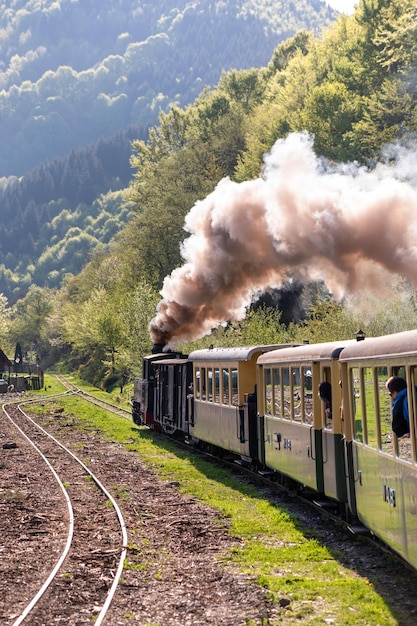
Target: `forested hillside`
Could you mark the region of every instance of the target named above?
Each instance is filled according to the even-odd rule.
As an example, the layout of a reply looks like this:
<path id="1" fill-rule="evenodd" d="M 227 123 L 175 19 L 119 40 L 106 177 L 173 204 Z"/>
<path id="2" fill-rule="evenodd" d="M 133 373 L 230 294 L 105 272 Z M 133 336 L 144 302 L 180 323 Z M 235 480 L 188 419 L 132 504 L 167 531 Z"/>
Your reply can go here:
<path id="1" fill-rule="evenodd" d="M 25 294 L 31 284 L 49 287 L 59 287 L 65 275 L 79 273 L 95 249 L 107 244 L 126 223 L 131 214 L 121 191 L 128 185 L 132 174 L 130 163 L 132 139 L 147 137 L 147 129 L 132 128 L 96 143 L 82 150 L 72 150 L 68 156 L 45 163 L 21 178 L 10 178 L 0 190 L 1 221 L 0 226 L 0 291 L 12 301 Z"/>
<path id="2" fill-rule="evenodd" d="M 183 106 L 193 101 L 206 85 L 215 86 L 223 70 L 260 67 L 268 62 L 277 44 L 302 28 L 317 32 L 335 16 L 323 1 L 315 0 L 254 0 L 214 2 L 210 0 L 145 1 L 129 0 L 59 0 L 21 0 L 16 2 L 0 4 L 0 176 L 21 175 L 43 162 L 59 157 L 121 130 L 155 123 L 161 110 L 167 111 L 172 103 Z"/>
<path id="3" fill-rule="evenodd" d="M 416 134 L 417 130 L 417 97 L 415 75 L 417 60 L 417 13 L 415 0 L 361 0 L 354 15 L 342 17 L 320 37 L 301 31 L 278 46 L 266 67 L 226 72 L 214 89 L 205 91 L 188 107 L 173 106 L 168 113 L 162 113 L 146 139 L 135 140 L 132 164 L 134 176 L 125 194 L 132 217 L 105 250 L 98 250 L 77 276 L 68 277 L 59 291 L 33 287 L 10 311 L 3 301 L 3 336 L 32 348 L 44 366 L 61 361 L 65 366 L 77 367 L 85 378 L 105 386 L 139 371 L 142 354 L 150 350 L 149 322 L 153 319 L 151 332 L 187 350 L 203 343 L 221 345 L 326 340 L 352 336 L 359 327 L 370 335 L 416 327 L 415 248 L 412 233 L 417 232 Z M 280 305 L 271 309 L 249 303 L 266 291 L 261 301 Z M 373 292 L 378 288 L 387 290 L 379 299 Z M 285 325 L 280 311 L 286 302 Z M 216 327 L 208 338 L 196 339 Z"/>

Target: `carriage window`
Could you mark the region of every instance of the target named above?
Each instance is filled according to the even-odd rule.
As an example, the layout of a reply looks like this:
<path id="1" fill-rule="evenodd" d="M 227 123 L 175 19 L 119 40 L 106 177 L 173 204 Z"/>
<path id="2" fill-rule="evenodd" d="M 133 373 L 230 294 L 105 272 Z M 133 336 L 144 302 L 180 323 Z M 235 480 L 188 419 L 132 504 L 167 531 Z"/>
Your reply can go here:
<path id="1" fill-rule="evenodd" d="M 232 384 L 232 404 L 234 405 L 238 405 L 239 401 L 238 392 L 238 371 L 236 368 L 232 368 L 231 370 Z"/>
<path id="2" fill-rule="evenodd" d="M 417 370 L 414 366 L 411 370 L 411 375 L 410 382 L 411 386 L 414 391 L 414 394 L 408 393 L 408 396 L 415 396 L 411 398 L 411 407 L 409 403 L 409 397 L 407 400 L 407 408 L 409 421 L 414 421 L 415 425 L 416 406 L 417 404 L 417 388 L 416 384 L 417 380 Z M 412 450 L 411 439 L 408 433 L 402 437 L 397 438 L 398 446 L 398 456 L 405 461 L 412 462 Z M 406 375 L 403 368 L 397 370 L 396 374 L 406 379 Z"/>
<path id="3" fill-rule="evenodd" d="M 313 424 L 313 405 L 312 382 L 312 372 L 311 368 L 302 368 L 302 375 L 304 382 L 304 404 L 303 409 L 304 417 L 303 421 L 308 424 Z"/>
<path id="4" fill-rule="evenodd" d="M 230 392 L 229 379 L 230 375 L 229 374 L 229 370 L 223 367 L 222 371 L 223 393 L 223 398 L 222 403 L 226 405 L 230 405 Z"/>
<path id="5" fill-rule="evenodd" d="M 219 368 L 214 368 L 213 372 L 214 374 L 214 402 L 219 403 L 220 401 L 220 372 Z"/>
<path id="6" fill-rule="evenodd" d="M 200 400 L 201 396 L 201 375 L 200 368 L 196 366 L 195 373 L 195 398 Z"/>
<path id="7" fill-rule="evenodd" d="M 281 373 L 279 369 L 275 368 L 273 370 L 273 386 L 274 408 L 274 415 L 280 417 L 281 417 L 282 413 L 281 406 L 282 405 L 281 400 Z"/>
<path id="8" fill-rule="evenodd" d="M 362 403 L 360 379 L 360 373 L 359 368 L 352 368 L 351 373 L 352 406 L 352 413 L 354 421 L 354 436 L 355 440 L 359 442 L 363 442 L 363 438 L 362 407 Z"/>
<path id="9" fill-rule="evenodd" d="M 391 455 L 393 451 L 393 436 L 391 424 L 392 423 L 391 410 L 391 399 L 386 388 L 386 382 L 390 376 L 389 371 L 387 367 L 381 367 L 377 369 L 378 383 L 379 420 L 380 421 L 381 441 L 381 450 Z"/>
<path id="10" fill-rule="evenodd" d="M 292 371 L 293 393 L 292 392 L 293 406 L 293 419 L 300 422 L 303 421 L 303 394 L 301 388 L 301 381 L 302 377 L 300 368 L 293 368 Z"/>
<path id="11" fill-rule="evenodd" d="M 287 419 L 291 419 L 292 399 L 292 385 L 290 369 L 286 367 L 282 369 L 282 379 L 284 391 L 283 417 Z"/>
<path id="12" fill-rule="evenodd" d="M 206 401 L 207 397 L 207 391 L 206 372 L 206 368 L 201 368 L 200 372 L 201 388 L 201 399 Z"/>
<path id="13" fill-rule="evenodd" d="M 208 401 L 213 402 L 213 372 L 212 368 L 207 368 L 207 383 L 208 395 L 207 397 Z"/>
<path id="14" fill-rule="evenodd" d="M 410 379 L 412 387 L 414 391 L 412 395 L 412 406 L 408 406 L 409 417 L 410 423 L 413 422 L 414 426 L 414 436 L 417 436 L 416 424 L 417 408 L 417 368 L 412 366 L 411 371 L 411 375 Z M 398 440 L 399 446 L 398 445 L 400 458 L 410 462 L 413 460 L 412 445 L 410 437 L 405 436 Z M 411 433 L 411 426 L 410 428 L 410 435 Z"/>
<path id="15" fill-rule="evenodd" d="M 373 371 L 372 368 L 363 368 L 362 373 L 364 383 L 364 387 L 366 408 L 365 414 L 366 422 L 366 435 L 367 439 L 366 443 L 373 448 L 378 449 L 379 447 L 379 437 L 377 423 L 377 418 L 378 412 L 375 404 L 374 383 Z"/>
<path id="16" fill-rule="evenodd" d="M 271 373 L 271 369 L 265 367 L 264 372 L 264 377 L 265 399 L 264 397 L 265 405 L 265 413 L 270 415 L 273 413 L 272 408 L 272 388 Z"/>

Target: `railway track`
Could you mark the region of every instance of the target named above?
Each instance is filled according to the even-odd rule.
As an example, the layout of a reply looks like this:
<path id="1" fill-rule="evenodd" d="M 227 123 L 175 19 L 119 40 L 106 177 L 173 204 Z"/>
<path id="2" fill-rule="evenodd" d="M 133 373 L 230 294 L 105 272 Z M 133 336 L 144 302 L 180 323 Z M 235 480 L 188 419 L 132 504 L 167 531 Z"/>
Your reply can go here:
<path id="1" fill-rule="evenodd" d="M 55 624 L 90 624 L 94 616 L 95 624 L 101 624 L 105 618 L 123 570 L 127 541 L 126 527 L 120 510 L 115 500 L 86 464 L 25 412 L 25 403 L 4 404 L 2 429 L 10 433 L 17 431 L 18 442 L 13 461 L 16 465 L 14 484 L 2 485 L 3 496 L 9 492 L 9 497 L 2 497 L 2 549 L 7 549 L 8 524 L 21 525 L 21 540 L 25 545 L 25 551 L 32 551 L 36 563 L 42 562 L 41 570 L 28 567 L 26 558 L 24 567 L 19 567 L 20 544 L 16 553 L 15 566 L 12 571 L 0 573 L 10 579 L 10 594 L 3 595 L 0 601 L 0 623 L 4 626 Z M 10 518 L 5 510 L 8 500 L 13 506 L 14 516 Z M 16 520 L 16 499 L 18 503 L 19 516 Z M 52 480 L 56 489 L 49 487 Z M 8 563 L 13 555 L 8 553 Z"/>
<path id="2" fill-rule="evenodd" d="M 106 530 L 100 523 L 104 515 L 111 516 L 106 505 L 103 513 L 96 502 L 88 509 L 91 492 L 86 501 L 74 507 L 75 526 L 79 523 L 78 543 L 64 560 L 54 579 L 35 606 L 27 608 L 55 566 L 68 540 L 68 506 L 61 490 L 52 486 L 53 477 L 43 460 L 9 418 L 2 417 L 0 426 L 0 625 L 15 626 L 21 623 L 33 626 L 80 626 L 93 623 L 113 626 L 125 624 L 127 619 L 170 626 L 184 623 L 195 626 L 223 623 L 227 626 L 243 623 L 246 618 L 253 618 L 253 624 L 263 623 L 270 610 L 270 602 L 263 589 L 255 585 L 242 584 L 242 576 L 222 569 L 217 559 L 234 541 L 219 522 L 217 513 L 180 494 L 173 483 L 160 482 L 146 466 L 122 444 L 104 439 L 93 427 L 84 431 L 76 417 L 63 411 L 56 395 L 31 400 L 43 406 L 30 435 L 41 449 L 38 437 L 40 424 L 84 458 L 89 459 L 88 463 L 112 490 L 120 502 L 129 536 L 123 576 L 117 583 L 116 560 L 124 546 L 117 529 L 107 521 Z M 60 478 L 69 493 L 77 483 L 91 482 L 90 475 L 76 475 L 76 467 Z M 14 413 L 16 404 L 4 406 L 15 422 L 28 419 Z M 53 449 L 47 455 L 55 466 L 61 450 Z M 101 400 L 100 405 L 113 412 L 121 409 Z M 118 588 L 112 601 L 108 600 L 110 583 Z M 82 392 L 70 384 L 64 396 Z M 79 398 L 96 403 L 97 399 L 82 393 Z M 16 443 L 15 449 L 4 449 L 3 442 Z M 116 541 L 111 544 L 109 536 L 117 534 Z M 102 535 L 108 544 L 100 546 Z M 106 601 L 109 605 L 105 615 L 103 609 Z M 129 410 L 122 413 L 131 420 Z"/>
<path id="3" fill-rule="evenodd" d="M 130 409 L 126 409 L 115 404 L 99 398 L 83 390 L 72 383 L 65 377 L 61 375 L 56 375 L 57 380 L 61 382 L 68 391 L 81 396 L 87 401 L 97 406 L 105 409 L 115 414 L 129 419 L 130 421 L 132 417 Z"/>

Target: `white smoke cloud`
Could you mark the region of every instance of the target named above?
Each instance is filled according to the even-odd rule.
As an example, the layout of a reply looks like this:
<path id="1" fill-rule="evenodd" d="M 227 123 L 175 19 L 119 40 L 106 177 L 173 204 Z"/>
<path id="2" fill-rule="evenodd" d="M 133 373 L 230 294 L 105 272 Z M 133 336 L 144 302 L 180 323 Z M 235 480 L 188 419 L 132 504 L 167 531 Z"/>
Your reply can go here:
<path id="1" fill-rule="evenodd" d="M 417 151 L 391 146 L 386 152 L 387 162 L 378 164 L 372 171 L 354 164 L 346 164 L 335 167 L 313 153 L 313 138 L 306 133 L 295 133 L 276 143 L 265 159 L 263 177 L 238 184 L 227 178 L 222 180 L 211 194 L 194 206 L 186 217 L 185 228 L 191 235 L 182 245 L 184 265 L 165 278 L 156 316 L 149 325 L 153 342 L 171 345 L 205 335 L 214 327 L 231 319 L 238 320 L 244 317 L 247 306 L 267 287 L 279 287 L 290 271 L 305 281 L 322 278 L 336 296 L 365 290 L 382 292 L 390 283 L 386 275 L 403 275 L 417 285 Z"/>

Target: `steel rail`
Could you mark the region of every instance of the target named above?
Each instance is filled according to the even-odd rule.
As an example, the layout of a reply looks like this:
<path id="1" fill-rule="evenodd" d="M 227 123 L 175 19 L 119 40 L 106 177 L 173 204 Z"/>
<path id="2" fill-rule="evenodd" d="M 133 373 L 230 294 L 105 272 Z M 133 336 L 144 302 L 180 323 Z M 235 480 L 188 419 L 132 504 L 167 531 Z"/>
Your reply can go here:
<path id="1" fill-rule="evenodd" d="M 122 538 L 122 548 L 117 569 L 111 586 L 99 614 L 95 620 L 96 626 L 102 624 L 114 596 L 122 574 L 127 552 L 128 539 L 126 526 L 119 506 L 113 497 L 101 482 L 77 456 L 52 435 L 48 432 L 23 410 L 24 405 L 39 403 L 39 398 L 18 403 L 7 403 L 2 406 L 4 413 L 13 424 L 28 441 L 44 461 L 53 474 L 65 496 L 70 516 L 69 532 L 65 548 L 52 571 L 42 586 L 12 625 L 19 626 L 27 617 L 39 601 L 53 581 L 67 556 L 72 543 L 74 528 L 74 515 L 70 499 L 64 485 L 50 462 L 35 444 L 13 419 L 7 411 L 6 407 L 10 405 L 16 406 L 22 415 L 56 444 L 60 447 L 79 464 L 111 503 L 116 513 L 121 530 Z M 41 400 L 53 399 L 68 394 L 67 393 L 44 397 Z"/>

